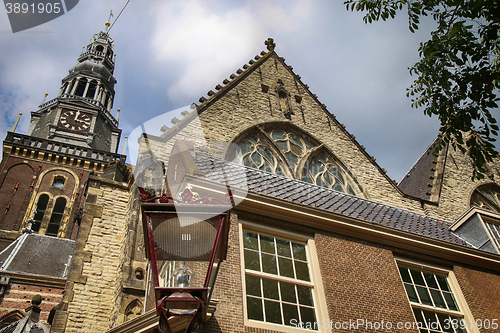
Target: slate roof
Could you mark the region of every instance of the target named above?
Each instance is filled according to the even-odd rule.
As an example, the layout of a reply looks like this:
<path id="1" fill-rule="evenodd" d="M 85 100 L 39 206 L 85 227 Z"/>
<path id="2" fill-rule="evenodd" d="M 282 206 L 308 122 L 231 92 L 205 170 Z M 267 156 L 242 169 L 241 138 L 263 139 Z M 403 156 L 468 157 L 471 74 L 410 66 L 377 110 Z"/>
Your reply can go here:
<path id="1" fill-rule="evenodd" d="M 195 159 L 198 169 L 206 173 L 205 178 L 212 181 L 223 183 L 255 193 L 312 207 L 375 224 L 381 225 L 411 233 L 429 237 L 460 245 L 471 247 L 472 246 L 449 230 L 450 222 L 394 207 L 321 187 L 311 184 L 247 167 L 197 153 Z"/>
<path id="2" fill-rule="evenodd" d="M 0 270 L 8 272 L 12 272 L 39 275 L 61 278 L 65 277 L 64 273 L 69 262 L 70 256 L 73 252 L 75 242 L 68 239 L 53 237 L 32 233 L 34 234 L 23 234 L 0 253 Z"/>
<path id="3" fill-rule="evenodd" d="M 438 176 L 437 163 L 438 157 L 433 155 L 431 151 L 432 146 L 437 138 L 436 138 L 429 146 L 421 156 L 399 183 L 398 186 L 404 193 L 424 200 L 431 201 L 432 192 L 434 188 L 440 186 L 433 180 Z M 443 149 L 440 153 L 441 155 L 447 150 Z M 439 192 L 441 188 L 436 188 L 435 192 Z"/>

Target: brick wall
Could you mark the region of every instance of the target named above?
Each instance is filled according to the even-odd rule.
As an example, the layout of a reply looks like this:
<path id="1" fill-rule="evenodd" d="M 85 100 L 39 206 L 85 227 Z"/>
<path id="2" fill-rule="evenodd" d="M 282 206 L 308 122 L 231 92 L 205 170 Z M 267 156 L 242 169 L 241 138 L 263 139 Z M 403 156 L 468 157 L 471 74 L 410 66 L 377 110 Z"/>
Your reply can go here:
<path id="1" fill-rule="evenodd" d="M 0 317 L 14 310 L 24 310 L 30 306 L 32 298 L 38 293 L 42 296 L 40 319 L 46 326 L 50 327 L 47 320 L 50 310 L 62 300 L 62 295 L 64 288 L 64 282 L 61 282 L 59 286 L 45 286 L 40 281 L 44 278 L 36 279 L 36 277 L 30 277 L 35 279 L 36 281 L 29 282 L 24 279 L 19 280 L 19 279 L 12 278 L 7 288 L 4 293 L 0 298 Z"/>
<path id="2" fill-rule="evenodd" d="M 0 229 L 5 230 L 12 230 L 19 231 L 22 226 L 22 222 L 31 217 L 30 213 L 36 206 L 36 202 L 37 195 L 41 192 L 49 192 L 55 196 L 65 196 L 71 200 L 66 206 L 65 214 L 62 222 L 64 237 L 69 238 L 74 237 L 76 233 L 73 216 L 79 206 L 83 196 L 80 185 L 86 183 L 91 170 L 85 170 L 81 168 L 25 158 L 21 158 L 14 156 L 5 157 L 0 166 L 3 171 L 0 175 Z M 64 189 L 51 188 L 51 181 L 53 177 L 51 173 L 56 174 L 58 173 L 67 177 Z M 44 175 L 44 180 L 39 177 Z M 50 216 L 46 217 L 47 223 Z M 55 171 L 47 171 L 52 168 Z"/>
<path id="3" fill-rule="evenodd" d="M 497 324 L 500 325 L 500 276 L 494 273 L 455 265 L 454 270 L 455 274 L 473 317 L 479 323 L 485 323 L 487 319 L 491 325 L 493 319 L 496 319 Z M 498 326 L 495 330 L 491 326 L 490 329 L 481 328 L 480 332 L 498 332 Z"/>
<path id="4" fill-rule="evenodd" d="M 372 332 L 368 322 L 391 322 L 394 327 L 400 322 L 413 322 L 414 318 L 391 250 L 353 239 L 349 239 L 336 235 L 319 233 L 314 236 L 323 280 L 330 319 L 336 322 L 347 322 L 361 320 L 365 320 L 365 326 L 358 331 Z"/>

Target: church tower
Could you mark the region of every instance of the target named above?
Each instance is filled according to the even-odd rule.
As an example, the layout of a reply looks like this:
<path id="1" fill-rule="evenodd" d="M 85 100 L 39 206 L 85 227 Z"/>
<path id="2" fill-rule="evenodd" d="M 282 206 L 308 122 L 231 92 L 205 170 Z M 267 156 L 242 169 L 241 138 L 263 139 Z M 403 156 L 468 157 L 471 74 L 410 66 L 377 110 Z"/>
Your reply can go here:
<path id="1" fill-rule="evenodd" d="M 117 81 L 113 75 L 115 62 L 114 47 L 113 40 L 108 33 L 103 31 L 94 35 L 90 42 L 82 51 L 77 61 L 77 65 L 70 69 L 68 74 L 62 81 L 62 85 L 57 97 L 40 105 L 37 111 L 32 113 L 30 126 L 28 130 L 28 134 L 38 138 L 48 139 L 59 142 L 63 142 L 85 147 L 114 153 L 117 149 L 121 132 L 118 128 L 118 120 L 110 114 L 112 108 L 115 94 L 114 87 Z"/>
<path id="2" fill-rule="evenodd" d="M 125 156 L 117 154 L 121 131 L 118 127 L 118 114 L 115 118 L 111 113 L 115 92 L 114 88 L 116 81 L 114 74 L 115 60 L 113 40 L 108 33 L 109 21 L 105 30 L 94 35 L 77 59 L 77 63 L 62 80 L 60 91 L 54 99 L 42 102 L 36 111 L 31 112 L 31 121 L 26 135 L 14 133 L 15 127 L 8 133 L 3 145 L 3 157 L 0 167 L 0 244 L 0 251 L 20 235 L 24 228 L 40 234 L 74 239 L 78 231 L 83 196 L 87 185 L 93 175 L 102 175 L 111 161 L 115 173 L 124 164 Z M 119 159 L 124 163 L 114 163 Z"/>

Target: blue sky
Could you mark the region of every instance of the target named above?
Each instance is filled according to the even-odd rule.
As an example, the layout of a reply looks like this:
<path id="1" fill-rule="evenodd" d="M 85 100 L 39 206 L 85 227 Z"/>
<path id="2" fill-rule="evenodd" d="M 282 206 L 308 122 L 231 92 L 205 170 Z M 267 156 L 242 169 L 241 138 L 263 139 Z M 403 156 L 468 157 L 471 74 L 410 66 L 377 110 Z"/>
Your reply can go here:
<path id="1" fill-rule="evenodd" d="M 400 13 L 395 20 L 368 25 L 363 22 L 361 13 L 347 12 L 341 0 L 239 1 L 222 0 L 146 1 L 132 0 L 110 32 L 115 41 L 116 65 L 116 97 L 112 114 L 121 108 L 120 123 L 124 136 L 154 117 L 165 115 L 163 124 L 170 125 L 169 120 L 198 99 L 266 48 L 263 42 L 269 37 L 275 38 L 276 50 L 327 107 L 346 127 L 388 173 L 391 178 L 399 181 L 415 162 L 438 132 L 438 119 L 426 117 L 420 109 L 412 109 L 405 91 L 412 81 L 407 68 L 417 61 L 419 42 L 428 38 L 434 22 L 426 20 L 415 35 L 408 30 L 406 13 Z M 117 16 L 127 0 L 84 0 L 68 13 L 50 22 L 13 35 L 5 10 L 0 10 L 0 136 L 4 138 L 19 113 L 23 113 L 17 132 L 26 133 L 30 111 L 35 111 L 47 91 L 49 100 L 57 95 L 61 80 L 76 63 L 77 56 L 93 35 L 103 29 L 110 10 Z M 158 133 L 162 124 L 154 122 L 147 130 Z"/>

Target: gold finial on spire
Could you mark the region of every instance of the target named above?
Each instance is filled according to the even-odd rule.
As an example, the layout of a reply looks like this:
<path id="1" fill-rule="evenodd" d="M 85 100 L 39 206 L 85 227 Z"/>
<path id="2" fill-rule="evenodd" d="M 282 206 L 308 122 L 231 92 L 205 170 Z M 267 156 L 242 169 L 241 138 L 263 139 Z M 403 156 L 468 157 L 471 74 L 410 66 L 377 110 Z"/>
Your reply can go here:
<path id="1" fill-rule="evenodd" d="M 110 10 L 110 14 L 108 19 L 105 23 L 106 29 L 105 28 L 106 32 L 108 32 L 109 28 L 111 25 L 110 21 L 113 16 L 112 10 Z"/>

